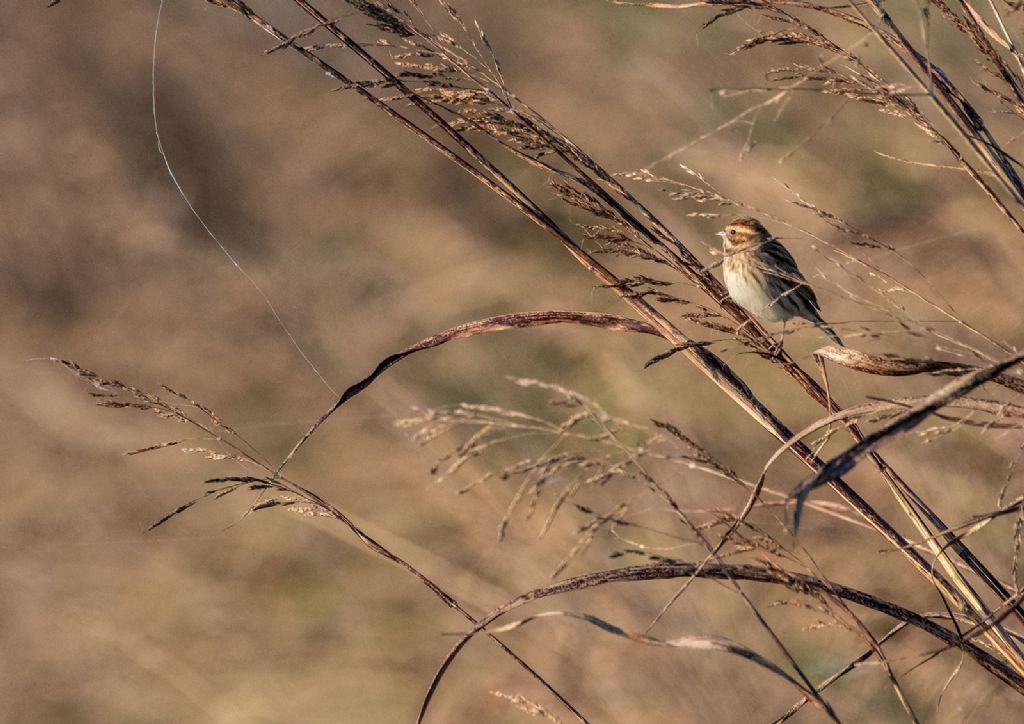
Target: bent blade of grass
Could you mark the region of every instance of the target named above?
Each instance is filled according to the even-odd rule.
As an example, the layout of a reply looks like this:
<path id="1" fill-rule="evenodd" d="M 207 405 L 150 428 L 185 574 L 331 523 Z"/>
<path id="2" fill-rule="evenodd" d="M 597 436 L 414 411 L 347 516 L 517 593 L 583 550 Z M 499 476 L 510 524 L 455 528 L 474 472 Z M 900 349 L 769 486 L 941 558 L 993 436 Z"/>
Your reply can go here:
<path id="1" fill-rule="evenodd" d="M 657 329 L 646 322 L 609 314 L 569 311 L 540 311 L 504 314 L 462 324 L 433 335 L 383 359 L 369 375 L 347 388 L 334 404 L 307 431 L 278 466 L 276 472 L 280 473 L 312 435 L 343 405 L 368 387 L 388 369 L 400 361 L 417 352 L 437 347 L 452 341 L 495 332 L 554 324 L 574 324 L 596 327 L 614 331 L 638 333 L 661 336 Z"/>
<path id="2" fill-rule="evenodd" d="M 790 497 L 795 503 L 794 518 L 794 529 L 798 528 L 803 505 L 807 498 L 814 490 L 839 478 L 851 470 L 857 462 L 878 446 L 896 436 L 912 429 L 934 412 L 948 403 L 965 395 L 977 387 L 991 380 L 1001 373 L 1024 360 L 1024 353 L 1011 357 L 995 365 L 977 369 L 946 385 L 922 400 L 919 404 L 903 413 L 881 428 L 871 433 L 839 455 L 826 462 L 822 469 L 791 492 Z"/>
<path id="3" fill-rule="evenodd" d="M 662 639 L 642 633 L 631 632 L 591 614 L 562 610 L 553 610 L 538 613 L 491 629 L 492 633 L 503 633 L 517 629 L 542 618 L 565 617 L 585 622 L 613 635 L 646 645 L 704 651 L 715 651 L 727 653 L 748 660 L 781 678 L 800 692 L 804 697 L 809 698 L 819 705 L 832 721 L 839 721 L 830 705 L 778 666 L 760 654 L 727 638 L 718 636 L 688 635 L 667 639 Z"/>

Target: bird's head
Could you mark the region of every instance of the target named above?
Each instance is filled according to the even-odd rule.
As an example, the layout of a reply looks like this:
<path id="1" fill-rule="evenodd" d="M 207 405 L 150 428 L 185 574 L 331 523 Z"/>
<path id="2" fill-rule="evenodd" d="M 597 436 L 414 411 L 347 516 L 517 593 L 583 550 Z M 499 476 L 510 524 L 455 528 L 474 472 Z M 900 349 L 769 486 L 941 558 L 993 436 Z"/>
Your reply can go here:
<path id="1" fill-rule="evenodd" d="M 725 251 L 745 248 L 762 244 L 771 237 L 765 228 L 756 218 L 738 218 L 729 223 L 724 230 L 716 234 L 722 238 Z"/>

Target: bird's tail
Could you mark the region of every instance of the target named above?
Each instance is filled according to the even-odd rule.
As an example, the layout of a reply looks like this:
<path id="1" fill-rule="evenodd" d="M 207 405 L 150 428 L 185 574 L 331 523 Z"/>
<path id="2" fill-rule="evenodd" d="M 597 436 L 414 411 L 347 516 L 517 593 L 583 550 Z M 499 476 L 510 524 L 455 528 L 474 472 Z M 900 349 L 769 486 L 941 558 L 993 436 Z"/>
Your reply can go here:
<path id="1" fill-rule="evenodd" d="M 828 325 L 823 322 L 819 326 L 837 345 L 841 346 L 845 346 L 841 339 L 835 331 Z"/>
<path id="2" fill-rule="evenodd" d="M 833 341 L 840 346 L 845 346 L 841 339 L 831 326 L 827 323 L 824 320 L 815 309 L 814 318 L 810 320 L 820 329 Z"/>

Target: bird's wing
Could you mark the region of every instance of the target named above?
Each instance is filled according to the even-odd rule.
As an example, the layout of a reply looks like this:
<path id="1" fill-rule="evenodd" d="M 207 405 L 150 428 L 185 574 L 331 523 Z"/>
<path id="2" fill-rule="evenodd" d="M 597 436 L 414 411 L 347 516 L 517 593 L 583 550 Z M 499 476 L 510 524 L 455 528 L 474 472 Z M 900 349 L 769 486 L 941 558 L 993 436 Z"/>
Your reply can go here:
<path id="1" fill-rule="evenodd" d="M 761 246 L 761 253 L 773 271 L 778 270 L 774 275 L 786 281 L 788 287 L 795 289 L 790 293 L 802 295 L 815 310 L 821 310 L 813 289 L 807 282 L 805 277 L 799 269 L 795 260 L 787 248 L 775 239 L 771 239 Z"/>

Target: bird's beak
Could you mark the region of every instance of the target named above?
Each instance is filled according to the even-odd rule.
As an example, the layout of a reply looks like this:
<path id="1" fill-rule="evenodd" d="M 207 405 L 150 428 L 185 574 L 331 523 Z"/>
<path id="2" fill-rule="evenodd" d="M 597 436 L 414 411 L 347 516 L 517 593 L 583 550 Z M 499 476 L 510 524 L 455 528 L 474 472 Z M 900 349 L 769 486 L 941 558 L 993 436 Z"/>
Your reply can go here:
<path id="1" fill-rule="evenodd" d="M 717 232 L 715 235 L 723 238 L 724 239 L 726 235 L 726 233 L 723 229 L 723 231 Z"/>

